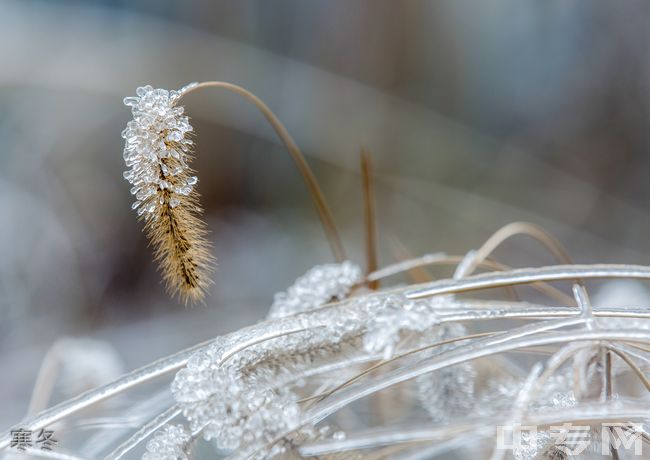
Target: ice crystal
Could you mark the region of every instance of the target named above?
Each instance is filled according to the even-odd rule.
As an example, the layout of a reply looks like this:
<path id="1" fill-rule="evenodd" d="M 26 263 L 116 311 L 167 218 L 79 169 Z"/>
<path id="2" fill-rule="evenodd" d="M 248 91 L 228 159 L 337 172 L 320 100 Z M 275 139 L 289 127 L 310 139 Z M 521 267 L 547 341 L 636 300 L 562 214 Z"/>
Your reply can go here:
<path id="1" fill-rule="evenodd" d="M 189 460 L 188 452 L 191 435 L 182 425 L 167 425 L 161 431 L 157 432 L 151 440 L 147 443 L 146 448 L 147 452 L 143 453 L 142 460 Z"/>
<path id="2" fill-rule="evenodd" d="M 435 326 L 441 321 L 435 310 L 442 305 L 451 306 L 453 301 L 451 297 L 440 296 L 422 301 L 412 301 L 401 296 L 393 295 L 386 298 L 382 309 L 371 320 L 364 338 L 364 349 L 371 353 L 382 353 L 386 360 L 392 356 L 402 331 L 411 331 L 422 332 Z"/>
<path id="3" fill-rule="evenodd" d="M 124 155 L 125 165 L 130 168 L 123 174 L 132 186 L 131 193 L 137 198 L 131 207 L 146 219 L 157 217 L 161 205 L 168 202 L 172 208 L 181 202 L 177 196 L 189 196 L 197 180 L 196 176 L 189 175 L 188 156 L 193 143 L 188 137 L 193 129 L 184 113 L 184 108 L 175 104 L 186 89 L 175 91 L 168 91 L 164 89 L 155 89 L 150 85 L 137 88 L 136 96 L 124 98 L 124 104 L 131 107 L 133 118 L 121 134 L 125 140 Z"/>
<path id="4" fill-rule="evenodd" d="M 332 300 L 339 300 L 343 298 L 349 293 L 350 289 L 362 279 L 362 272 L 360 267 L 348 261 L 340 263 L 334 263 L 315 266 L 298 279 L 287 291 L 276 294 L 269 313 L 269 318 L 280 318 L 318 307 Z"/>

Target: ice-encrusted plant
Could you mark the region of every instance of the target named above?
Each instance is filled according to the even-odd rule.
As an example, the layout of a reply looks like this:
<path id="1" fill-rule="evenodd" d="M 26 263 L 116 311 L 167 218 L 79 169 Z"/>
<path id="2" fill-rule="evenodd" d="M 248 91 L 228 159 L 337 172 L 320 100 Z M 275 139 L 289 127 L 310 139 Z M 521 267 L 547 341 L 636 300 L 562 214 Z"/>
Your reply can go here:
<path id="1" fill-rule="evenodd" d="M 79 412 L 104 401 L 133 392 L 122 424 L 68 450 L 50 453 L 55 459 L 103 458 L 114 460 L 136 454 L 148 460 L 207 458 L 254 459 L 310 457 L 337 458 L 363 457 L 436 458 L 455 450 L 456 457 L 530 460 L 575 458 L 576 448 L 597 453 L 604 445 L 615 459 L 630 454 L 630 444 L 606 443 L 622 432 L 641 441 L 648 455 L 650 407 L 650 307 L 612 308 L 589 296 L 585 282 L 592 279 L 623 278 L 650 279 L 650 267 L 634 265 L 576 265 L 557 240 L 536 225 L 519 222 L 502 227 L 479 248 L 464 255 L 429 254 L 376 269 L 374 255 L 369 256 L 367 272 L 346 258 L 320 189 L 288 133 L 261 101 L 243 89 L 226 83 L 206 82 L 173 92 L 144 87 L 124 102 L 133 107 L 134 120 L 127 129 L 127 179 L 133 183 L 138 210 L 151 237 L 151 226 L 172 225 L 164 216 L 184 208 L 196 213 L 198 205 L 192 197 L 194 180 L 187 164 L 191 144 L 184 143 L 191 128 L 178 104 L 180 97 L 203 87 L 223 87 L 244 95 L 261 109 L 296 160 L 310 188 L 337 261 L 313 267 L 270 301 L 269 313 L 263 321 L 169 356 L 28 418 L 16 427 L 34 431 L 57 424 L 70 431 L 90 423 L 73 419 Z M 513 269 L 495 260 L 494 251 L 511 237 L 523 234 L 537 239 L 558 259 L 558 265 Z M 537 426 L 536 433 L 522 432 L 521 442 L 510 450 L 499 449 L 495 440 L 499 427 Z M 184 261 L 161 261 L 173 290 L 192 301 L 203 295 L 167 265 Z M 456 267 L 452 278 L 439 280 L 425 279 L 424 267 L 435 264 Z M 170 387 L 155 395 L 136 391 L 156 378 L 174 374 Z M 172 243 L 153 239 L 160 258 L 191 258 L 191 243 L 185 256 L 161 247 Z M 578 440 L 556 428 L 570 424 L 586 428 L 586 435 Z M 503 287 L 508 300 L 483 299 L 477 293 Z M 519 285 L 531 285 L 538 293 L 529 300 L 520 298 Z M 616 423 L 620 429 L 607 438 L 601 424 Z M 0 449 L 11 445 L 9 432 L 0 439 Z M 549 282 L 571 285 L 570 295 Z M 366 219 L 367 235 L 374 237 L 371 219 Z M 207 243 L 201 242 L 198 249 L 208 251 Z M 174 165 L 185 169 L 172 175 Z M 204 279 L 199 286 L 203 290 L 210 280 Z M 40 393 L 33 400 L 48 400 Z"/>
<path id="2" fill-rule="evenodd" d="M 206 239 L 206 226 L 200 218 L 201 210 L 195 188 L 198 178 L 189 166 L 192 156 L 193 141 L 189 138 L 194 131 L 179 99 L 191 92 L 206 87 L 220 87 L 242 95 L 254 104 L 272 125 L 294 159 L 307 184 L 328 236 L 335 256 L 341 260 L 344 256 L 342 246 L 328 207 L 312 172 L 299 149 L 284 127 L 266 105 L 253 94 L 238 86 L 222 82 L 190 83 L 179 90 L 170 91 L 148 85 L 137 88 L 136 95 L 124 98 L 124 104 L 131 108 L 133 118 L 122 132 L 125 143 L 123 155 L 128 170 L 124 172 L 124 177 L 132 186 L 131 193 L 136 199 L 132 206 L 144 223 L 147 236 L 154 248 L 155 258 L 159 263 L 168 291 L 179 296 L 185 303 L 202 301 L 211 282 L 209 277 L 215 262 Z"/>
<path id="3" fill-rule="evenodd" d="M 126 97 L 123 103 L 131 108 L 133 117 L 122 133 L 125 143 L 123 157 L 128 169 L 123 176 L 132 185 L 131 194 L 136 197 L 132 207 L 144 221 L 146 233 L 154 248 L 155 257 L 159 264 L 168 289 L 173 294 L 178 294 L 185 302 L 202 300 L 210 283 L 209 277 L 213 260 L 205 235 L 205 225 L 200 218 L 201 210 L 195 188 L 198 179 L 189 166 L 193 142 L 189 137 L 193 130 L 183 107 L 176 104 L 179 98 L 192 87 L 192 84 L 178 91 L 157 90 L 149 85 L 137 88 L 136 97 Z"/>

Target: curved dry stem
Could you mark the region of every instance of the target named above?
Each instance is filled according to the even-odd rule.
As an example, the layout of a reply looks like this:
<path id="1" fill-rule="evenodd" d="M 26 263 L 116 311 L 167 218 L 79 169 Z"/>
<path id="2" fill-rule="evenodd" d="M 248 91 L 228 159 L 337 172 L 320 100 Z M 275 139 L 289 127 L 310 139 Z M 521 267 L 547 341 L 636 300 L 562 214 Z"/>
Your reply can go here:
<path id="1" fill-rule="evenodd" d="M 562 243 L 541 227 L 532 223 L 524 222 L 514 222 L 504 226 L 494 233 L 476 252 L 473 259 L 466 268 L 465 275 L 469 275 L 488 257 L 503 243 L 510 238 L 517 235 L 526 235 L 531 237 L 542 243 L 553 255 L 560 264 L 573 264 L 572 260 Z"/>
<path id="2" fill-rule="evenodd" d="M 517 235 L 526 235 L 531 237 L 543 244 L 553 255 L 560 264 L 573 264 L 572 259 L 566 249 L 560 241 L 540 226 L 527 222 L 514 222 L 504 226 L 496 232 L 476 251 L 463 272 L 463 276 L 468 276 L 503 243 L 510 238 Z M 582 287 L 586 294 L 583 281 L 579 279 L 575 279 L 576 284 Z"/>
<path id="3" fill-rule="evenodd" d="M 377 234 L 375 216 L 375 198 L 374 181 L 370 154 L 366 148 L 362 147 L 360 154 L 361 172 L 363 191 L 364 213 L 365 241 L 366 265 L 366 274 L 374 272 L 378 268 L 377 253 Z M 368 281 L 368 287 L 373 290 L 379 289 L 379 283 L 377 279 L 373 281 Z"/>
<path id="4" fill-rule="evenodd" d="M 345 253 L 341 239 L 333 218 L 332 214 L 317 180 L 300 149 L 285 127 L 267 105 L 258 97 L 244 88 L 230 83 L 219 81 L 207 81 L 196 84 L 184 91 L 183 96 L 204 88 L 222 88 L 243 96 L 255 105 L 271 125 L 291 155 L 306 183 L 326 234 L 333 254 L 336 260 L 342 263 L 346 258 Z"/>
<path id="5" fill-rule="evenodd" d="M 639 353 L 639 351 L 643 351 L 646 353 L 650 353 L 650 350 L 640 347 L 629 344 L 622 345 L 618 343 L 617 348 L 623 351 L 629 356 L 633 357 L 640 361 L 644 363 L 644 367 L 650 367 L 650 357 L 643 354 Z"/>
<path id="6" fill-rule="evenodd" d="M 392 250 L 396 259 L 402 262 L 408 262 L 410 260 L 415 260 L 404 244 L 398 239 L 394 237 L 391 240 L 392 246 Z M 432 281 L 434 278 L 421 266 L 415 265 L 408 269 L 409 277 L 413 283 L 424 283 Z M 450 256 L 440 263 L 449 263 L 453 265 L 457 265 L 463 263 L 464 257 Z M 514 300 L 521 300 L 513 287 L 505 287 L 504 289 L 509 297 L 510 297 Z M 487 267 L 492 260 L 488 259 L 484 265 Z M 455 270 L 459 270 L 457 266 Z"/>
<path id="7" fill-rule="evenodd" d="M 650 392 L 650 381 L 644 373 L 628 354 L 615 345 L 608 345 L 606 348 L 621 358 L 633 371 L 637 376 L 646 389 L 646 390 Z"/>

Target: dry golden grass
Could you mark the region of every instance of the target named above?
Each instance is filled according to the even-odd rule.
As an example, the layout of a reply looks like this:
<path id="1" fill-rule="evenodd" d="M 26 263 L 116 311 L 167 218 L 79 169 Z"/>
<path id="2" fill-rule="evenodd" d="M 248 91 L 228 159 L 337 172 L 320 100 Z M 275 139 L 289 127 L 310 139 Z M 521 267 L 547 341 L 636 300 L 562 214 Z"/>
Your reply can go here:
<path id="1" fill-rule="evenodd" d="M 206 224 L 201 220 L 202 209 L 199 204 L 199 195 L 195 188 L 187 195 L 171 193 L 169 189 L 159 191 L 151 200 L 158 200 L 157 213 L 155 217 L 146 219 L 144 230 L 154 250 L 154 256 L 159 265 L 167 290 L 172 296 L 176 296 L 187 305 L 203 301 L 207 289 L 212 282 L 211 277 L 215 264 L 215 260 L 211 253 L 211 246 L 206 237 L 207 233 Z M 173 186 L 183 186 L 192 175 L 193 171 L 185 166 L 179 174 L 165 178 Z M 171 171 L 181 166 L 179 160 L 171 156 L 161 160 Z M 186 160 L 190 160 L 191 156 L 187 155 Z M 176 148 L 173 144 L 169 148 Z"/>

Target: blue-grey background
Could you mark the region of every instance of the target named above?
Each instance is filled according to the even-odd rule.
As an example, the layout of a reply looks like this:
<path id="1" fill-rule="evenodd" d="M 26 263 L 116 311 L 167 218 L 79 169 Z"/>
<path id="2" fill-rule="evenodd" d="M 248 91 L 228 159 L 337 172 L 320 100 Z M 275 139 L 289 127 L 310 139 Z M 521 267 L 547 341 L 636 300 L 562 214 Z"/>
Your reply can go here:
<path id="1" fill-rule="evenodd" d="M 305 151 L 329 199 L 352 259 L 363 262 L 362 214 L 358 151 L 363 144 L 372 152 L 375 165 L 381 264 L 394 262 L 396 241 L 413 254 L 443 250 L 456 255 L 476 247 L 500 226 L 514 220 L 531 220 L 557 234 L 579 262 L 650 262 L 650 166 L 648 124 L 650 93 L 650 3 L 642 0 L 440 1 L 315 0 L 178 1 L 0 1 L 0 391 L 0 427 L 10 426 L 24 415 L 35 376 L 47 349 L 61 336 L 103 339 L 116 349 L 125 370 L 261 318 L 274 295 L 312 265 L 332 260 L 301 178 L 264 119 L 243 99 L 214 89 L 185 100 L 196 130 L 198 183 L 219 264 L 208 305 L 187 309 L 165 295 L 140 226 L 130 208 L 129 186 L 123 179 L 121 131 L 131 115 L 121 101 L 143 83 L 172 89 L 194 80 L 225 80 L 245 86 L 269 103 Z M 534 244 L 518 238 L 497 253 L 502 261 L 520 266 L 551 263 L 550 257 Z"/>

